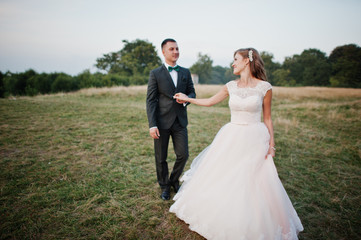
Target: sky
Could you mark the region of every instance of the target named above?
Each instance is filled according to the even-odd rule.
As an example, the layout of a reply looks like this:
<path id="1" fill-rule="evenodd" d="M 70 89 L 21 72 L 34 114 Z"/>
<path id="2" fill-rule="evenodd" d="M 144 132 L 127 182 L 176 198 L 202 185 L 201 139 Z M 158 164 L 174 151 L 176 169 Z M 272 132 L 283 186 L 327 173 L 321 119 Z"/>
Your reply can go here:
<path id="1" fill-rule="evenodd" d="M 88 68 L 93 72 L 97 71 L 94 65 L 97 59 L 107 53 L 121 50 L 125 44 L 121 40 L 133 41 L 137 39 L 147 40 L 155 46 L 159 55 L 163 61 L 160 45 L 165 38 L 175 38 L 180 49 L 179 66 L 191 67 L 198 60 L 198 53 L 207 54 L 213 61 L 213 65 L 228 66 L 232 61 L 234 51 L 240 48 L 251 47 L 273 54 L 274 61 L 282 63 L 286 57 L 302 53 L 304 49 L 315 48 L 329 55 L 335 47 L 353 43 L 361 47 L 361 0 L 225 0 L 221 1 L 205 0 L 162 1 L 158 0 L 62 0 L 57 1 L 45 0 L 0 0 L 0 71 L 22 72 L 31 68 L 38 72 L 64 72 L 75 76 Z"/>

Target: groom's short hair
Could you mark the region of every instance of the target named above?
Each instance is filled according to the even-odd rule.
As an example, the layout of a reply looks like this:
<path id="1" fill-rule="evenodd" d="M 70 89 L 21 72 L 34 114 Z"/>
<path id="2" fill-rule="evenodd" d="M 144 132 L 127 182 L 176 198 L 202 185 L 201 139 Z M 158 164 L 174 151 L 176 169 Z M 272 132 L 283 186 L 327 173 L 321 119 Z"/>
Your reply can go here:
<path id="1" fill-rule="evenodd" d="M 161 45 L 162 50 L 163 48 L 163 46 L 169 42 L 176 42 L 174 39 L 168 38 L 164 40 L 163 41 Z"/>

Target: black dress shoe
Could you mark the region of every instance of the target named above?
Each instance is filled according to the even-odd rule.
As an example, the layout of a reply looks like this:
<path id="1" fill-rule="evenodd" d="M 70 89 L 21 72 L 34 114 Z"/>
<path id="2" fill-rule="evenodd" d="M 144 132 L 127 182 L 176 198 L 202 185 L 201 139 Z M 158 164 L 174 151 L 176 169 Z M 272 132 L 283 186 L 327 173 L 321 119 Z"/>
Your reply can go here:
<path id="1" fill-rule="evenodd" d="M 174 184 L 172 184 L 173 190 L 174 188 L 175 193 L 177 193 L 180 188 L 179 182 L 178 182 Z"/>
<path id="2" fill-rule="evenodd" d="M 169 189 L 165 189 L 162 191 L 161 198 L 164 200 L 169 200 L 170 198 L 170 190 Z"/>

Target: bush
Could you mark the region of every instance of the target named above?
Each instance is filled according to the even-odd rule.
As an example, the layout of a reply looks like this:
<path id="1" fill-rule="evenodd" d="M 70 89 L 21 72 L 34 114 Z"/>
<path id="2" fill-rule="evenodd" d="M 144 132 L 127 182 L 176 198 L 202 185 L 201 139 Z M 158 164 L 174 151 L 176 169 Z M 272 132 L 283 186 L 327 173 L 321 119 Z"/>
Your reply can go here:
<path id="1" fill-rule="evenodd" d="M 38 75 L 35 75 L 33 76 L 28 79 L 26 79 L 25 94 L 26 95 L 30 96 L 34 96 L 38 94 L 40 92 L 36 89 L 35 84 L 35 80 Z"/>
<path id="2" fill-rule="evenodd" d="M 62 73 L 60 75 L 56 77 L 55 81 L 52 83 L 51 87 L 51 91 L 52 93 L 61 92 L 68 92 L 78 90 L 79 88 L 75 80 L 72 76 Z"/>
<path id="3" fill-rule="evenodd" d="M 78 84 L 78 85 L 80 89 L 85 88 L 97 87 L 101 87 L 103 86 L 102 81 L 102 79 L 104 75 L 100 73 L 91 74 L 89 70 L 89 68 L 81 73 L 76 77 Z"/>
<path id="4" fill-rule="evenodd" d="M 129 84 L 129 79 L 131 79 L 127 76 L 124 76 L 116 74 L 106 74 L 108 75 L 104 75 L 102 79 L 103 86 L 107 86 L 107 87 L 123 85 L 124 86 L 128 86 Z"/>
<path id="5" fill-rule="evenodd" d="M 4 82 L 3 81 L 4 75 L 0 70 L 0 98 L 4 98 L 5 94 Z"/>
<path id="6" fill-rule="evenodd" d="M 52 77 L 52 74 L 41 73 L 43 74 L 39 74 L 33 77 L 34 85 L 35 89 L 39 92 L 37 93 L 46 94 L 51 92 L 51 87 L 53 82 L 55 81 L 56 77 Z"/>
<path id="7" fill-rule="evenodd" d="M 64 73 L 49 73 L 51 74 L 44 73 L 38 74 L 33 70 L 31 69 L 23 73 L 14 73 L 8 72 L 4 74 L 0 72 L 0 98 L 10 94 L 15 95 L 24 95 L 33 96 L 38 94 L 42 94 L 74 91 L 83 88 L 99 87 L 124 86 L 146 84 L 149 77 L 141 75 L 129 76 L 115 74 L 108 74 L 106 75 L 99 72 L 93 74 L 88 70 L 86 70 L 74 77 Z"/>
<path id="8" fill-rule="evenodd" d="M 129 81 L 130 85 L 142 85 L 147 84 L 148 80 L 148 76 L 138 75 L 134 75 L 129 78 Z"/>

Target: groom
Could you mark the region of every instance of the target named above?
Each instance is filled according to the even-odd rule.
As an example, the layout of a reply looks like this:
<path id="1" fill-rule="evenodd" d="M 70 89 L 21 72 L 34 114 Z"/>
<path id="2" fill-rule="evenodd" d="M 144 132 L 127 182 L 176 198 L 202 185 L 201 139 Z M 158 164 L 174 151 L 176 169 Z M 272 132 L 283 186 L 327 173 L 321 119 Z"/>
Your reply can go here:
<path id="1" fill-rule="evenodd" d="M 150 135 L 154 140 L 154 145 L 157 179 L 162 191 L 161 198 L 164 200 L 170 200 L 170 189 L 172 186 L 176 193 L 179 188 L 179 178 L 181 175 L 188 158 L 188 154 L 187 115 L 186 107 L 187 103 L 175 100 L 173 97 L 176 93 L 181 92 L 193 98 L 195 97 L 195 92 L 189 69 L 177 66 L 177 61 L 179 57 L 179 51 L 177 43 L 174 39 L 165 39 L 161 45 L 163 55 L 165 59 L 165 63 L 159 67 L 151 71 L 148 84 L 146 104 Z M 167 158 L 169 139 L 171 135 L 176 156 L 176 160 L 172 171 L 170 177 L 168 168 Z"/>

